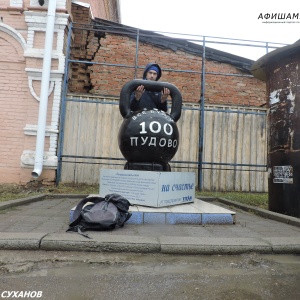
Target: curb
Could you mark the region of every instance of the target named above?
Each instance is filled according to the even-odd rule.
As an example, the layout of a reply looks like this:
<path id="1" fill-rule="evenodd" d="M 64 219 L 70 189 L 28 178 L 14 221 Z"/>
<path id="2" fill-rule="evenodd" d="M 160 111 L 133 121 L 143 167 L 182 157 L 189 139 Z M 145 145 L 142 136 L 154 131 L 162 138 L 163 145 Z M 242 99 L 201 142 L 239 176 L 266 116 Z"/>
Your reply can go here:
<path id="1" fill-rule="evenodd" d="M 39 195 L 29 197 L 23 198 L 22 198 L 0 202 L 0 210 L 2 210 L 14 207 L 28 204 L 38 201 L 46 199 L 55 199 L 64 197 L 67 198 L 83 198 L 87 196 L 88 195 L 70 194 L 43 194 Z"/>
<path id="2" fill-rule="evenodd" d="M 46 233 L 35 233 L 13 232 L 1 232 L 0 235 L 0 250 L 39 250 L 40 248 L 40 243 L 43 238 L 43 237 L 47 235 Z"/>
<path id="3" fill-rule="evenodd" d="M 196 255 L 234 255 L 254 252 L 261 254 L 300 254 L 300 238 L 291 237 L 254 238 L 218 238 L 208 237 L 204 238 L 186 237 L 176 237 L 162 236 L 157 238 L 153 237 L 126 236 L 103 234 L 100 235 L 94 232 L 89 232 L 90 240 L 77 234 L 69 233 L 55 233 L 51 234 L 41 233 L 20 233 L 0 232 L 0 250 L 34 250 L 57 251 L 77 251 L 123 253 L 150 253 L 173 254 Z"/>
<path id="4" fill-rule="evenodd" d="M 45 237 L 41 240 L 40 247 L 41 250 L 45 250 L 66 251 L 80 251 L 103 252 L 119 252 L 148 253 L 156 253 L 160 252 L 160 246 L 159 242 L 156 238 L 152 237 L 130 236 L 111 235 L 100 233 L 102 234 L 90 232 L 88 234 L 91 239 L 82 236 L 76 233 L 59 233 L 50 234 Z"/>
<path id="5" fill-rule="evenodd" d="M 265 218 L 277 221 L 291 225 L 298 227 L 300 227 L 300 219 L 295 217 L 289 216 L 274 212 L 263 209 L 248 205 L 239 203 L 234 201 L 223 198 L 214 198 L 218 201 L 224 204 L 236 207 L 249 212 L 254 212 L 258 215 Z"/>
<path id="6" fill-rule="evenodd" d="M 0 202 L 0 210 L 2 210 L 10 208 L 17 206 L 29 204 L 37 201 L 44 200 L 46 197 L 47 196 L 43 194 L 41 195 L 40 195 L 24 198 L 17 199 L 5 201 L 6 202 Z"/>

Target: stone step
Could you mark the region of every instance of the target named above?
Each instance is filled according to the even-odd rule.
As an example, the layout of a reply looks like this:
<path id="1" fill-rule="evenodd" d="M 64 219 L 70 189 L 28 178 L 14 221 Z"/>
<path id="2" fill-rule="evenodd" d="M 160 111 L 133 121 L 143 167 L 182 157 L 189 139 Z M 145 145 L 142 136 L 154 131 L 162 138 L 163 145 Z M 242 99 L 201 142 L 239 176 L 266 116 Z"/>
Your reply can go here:
<path id="1" fill-rule="evenodd" d="M 166 207 L 150 207 L 137 205 L 131 206 L 129 210 L 132 214 L 131 218 L 125 224 L 173 224 L 171 225 L 182 224 L 207 225 L 218 224 L 235 224 L 236 213 L 235 212 L 205 201 L 196 198 L 193 203 L 182 204 Z M 70 222 L 73 218 L 73 214 L 75 207 L 70 210 Z M 97 195 L 89 195 L 93 197 Z"/>
<path id="2" fill-rule="evenodd" d="M 193 203 L 183 204 L 172 206 L 160 208 L 155 208 L 137 205 L 130 207 L 130 211 L 132 214 L 131 218 L 127 222 L 127 224 L 196 224 L 200 225 L 209 224 L 235 224 L 235 212 L 218 206 L 204 201 L 196 198 Z"/>

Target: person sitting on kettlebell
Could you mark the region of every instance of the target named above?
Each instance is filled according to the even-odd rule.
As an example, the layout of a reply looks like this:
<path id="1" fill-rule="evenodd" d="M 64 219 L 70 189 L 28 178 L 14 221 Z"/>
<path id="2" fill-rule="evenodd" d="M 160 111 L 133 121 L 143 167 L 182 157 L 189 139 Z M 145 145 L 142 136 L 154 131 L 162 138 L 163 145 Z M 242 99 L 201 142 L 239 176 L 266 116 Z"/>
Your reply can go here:
<path id="1" fill-rule="evenodd" d="M 167 112 L 168 109 L 167 104 L 167 99 L 170 94 L 170 90 L 168 88 L 164 88 L 161 92 L 146 91 L 143 85 L 140 85 L 132 94 L 130 100 L 130 109 L 133 111 L 137 111 L 142 109 L 146 109 L 150 110 L 155 108 L 163 111 Z M 159 65 L 155 63 L 150 63 L 145 66 L 143 76 L 143 80 L 157 81 L 161 78 L 162 73 L 161 69 Z"/>

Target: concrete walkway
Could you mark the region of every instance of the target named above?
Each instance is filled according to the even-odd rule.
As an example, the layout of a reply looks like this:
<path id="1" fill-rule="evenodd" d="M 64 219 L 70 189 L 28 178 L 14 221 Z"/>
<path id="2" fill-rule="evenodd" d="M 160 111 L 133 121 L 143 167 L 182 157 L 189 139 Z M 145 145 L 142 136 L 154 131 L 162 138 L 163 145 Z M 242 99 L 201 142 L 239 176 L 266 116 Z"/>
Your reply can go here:
<path id="1" fill-rule="evenodd" d="M 72 195 L 43 195 L 0 203 L 0 249 L 53 250 L 115 252 L 163 253 L 182 254 L 237 254 L 250 252 L 274 254 L 300 254 L 300 219 L 286 216 L 249 206 L 243 205 L 223 199 L 211 203 L 236 212 L 235 224 L 226 225 L 222 224 L 218 225 L 204 224 L 200 225 L 190 224 L 127 224 L 123 227 L 107 232 L 88 232 L 91 240 L 76 233 L 67 233 L 70 209 L 76 205 L 84 196 Z M 212 200 L 200 198 L 208 202 Z"/>

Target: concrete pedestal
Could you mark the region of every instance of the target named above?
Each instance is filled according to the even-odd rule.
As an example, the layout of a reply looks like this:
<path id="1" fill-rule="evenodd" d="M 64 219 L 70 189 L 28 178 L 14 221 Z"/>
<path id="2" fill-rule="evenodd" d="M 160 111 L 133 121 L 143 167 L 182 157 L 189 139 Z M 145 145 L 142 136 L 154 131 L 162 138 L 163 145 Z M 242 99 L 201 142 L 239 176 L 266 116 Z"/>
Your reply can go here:
<path id="1" fill-rule="evenodd" d="M 100 189 L 99 193 L 101 197 L 104 197 L 108 194 L 115 193 L 119 194 L 126 198 L 132 204 L 154 207 L 162 207 L 193 202 L 195 197 L 195 173 L 191 172 L 165 172 L 145 171 L 123 170 L 101 169 L 100 172 Z"/>

